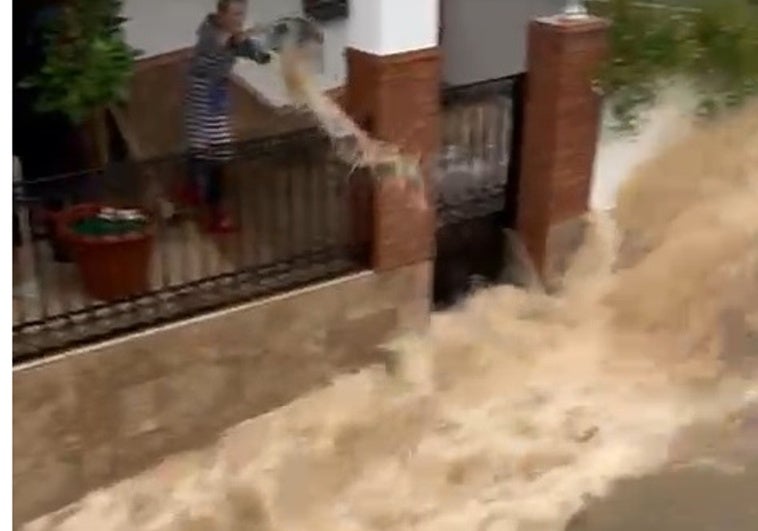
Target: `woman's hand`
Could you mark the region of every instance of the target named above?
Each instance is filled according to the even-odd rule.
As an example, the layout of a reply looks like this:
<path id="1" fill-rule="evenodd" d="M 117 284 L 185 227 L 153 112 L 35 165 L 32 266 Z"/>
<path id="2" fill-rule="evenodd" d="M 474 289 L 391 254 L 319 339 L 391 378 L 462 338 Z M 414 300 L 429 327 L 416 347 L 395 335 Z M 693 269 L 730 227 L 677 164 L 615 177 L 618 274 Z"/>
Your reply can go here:
<path id="1" fill-rule="evenodd" d="M 233 34 L 230 41 L 230 45 L 234 48 L 237 55 L 251 59 L 257 63 L 263 65 L 270 63 L 271 59 L 271 54 L 258 43 L 250 37 L 251 30 L 237 32 Z"/>
<path id="2" fill-rule="evenodd" d="M 250 37 L 249 30 L 247 31 L 243 31 L 237 32 L 231 35 L 231 43 L 236 46 L 241 44 Z"/>

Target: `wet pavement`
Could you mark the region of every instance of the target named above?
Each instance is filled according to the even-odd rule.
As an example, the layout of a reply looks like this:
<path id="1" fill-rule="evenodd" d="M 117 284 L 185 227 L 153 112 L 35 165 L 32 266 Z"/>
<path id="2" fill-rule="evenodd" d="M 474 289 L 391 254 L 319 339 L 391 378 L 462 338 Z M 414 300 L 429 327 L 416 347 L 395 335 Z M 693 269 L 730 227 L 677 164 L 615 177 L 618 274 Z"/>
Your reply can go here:
<path id="1" fill-rule="evenodd" d="M 758 531 L 758 409 L 743 424 L 743 429 L 730 435 L 721 435 L 713 431 L 706 445 L 718 448 L 717 455 L 724 459 L 724 467 L 688 466 L 661 472 L 652 476 L 620 482 L 611 494 L 605 498 L 591 502 L 587 510 L 576 518 L 568 530 L 573 531 Z M 739 471 L 738 463 L 744 464 L 744 469 Z"/>

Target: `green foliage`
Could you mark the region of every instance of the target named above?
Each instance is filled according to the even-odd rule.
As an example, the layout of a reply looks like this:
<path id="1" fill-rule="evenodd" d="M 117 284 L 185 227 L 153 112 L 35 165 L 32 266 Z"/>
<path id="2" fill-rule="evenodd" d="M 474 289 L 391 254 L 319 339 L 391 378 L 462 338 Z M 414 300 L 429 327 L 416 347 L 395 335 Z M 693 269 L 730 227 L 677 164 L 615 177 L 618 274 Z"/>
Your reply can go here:
<path id="1" fill-rule="evenodd" d="M 44 32 L 46 60 L 40 71 L 23 82 L 23 86 L 34 89 L 38 95 L 36 106 L 38 112 L 61 112 L 75 123 L 80 123 L 98 110 L 113 102 L 123 101 L 126 97 L 134 60 L 137 53 L 124 41 L 122 27 L 124 20 L 121 16 L 121 0 L 71 0 L 62 10 L 61 14 Z"/>
<path id="2" fill-rule="evenodd" d="M 619 128 L 632 131 L 638 126 L 641 113 L 655 103 L 663 85 L 674 80 L 687 79 L 699 95 L 699 113 L 705 116 L 711 116 L 727 108 L 736 106 L 758 93 L 758 8 L 756 0 L 700 0 L 671 2 L 666 5 L 656 5 L 629 0 L 597 0 L 589 2 L 591 11 L 612 21 L 610 40 L 611 50 L 610 57 L 599 77 L 599 87 L 612 103 L 612 112 Z"/>
<path id="3" fill-rule="evenodd" d="M 142 232 L 148 225 L 147 221 L 143 219 L 137 220 L 111 219 L 105 219 L 96 215 L 74 222 L 71 227 L 75 234 L 82 236 L 96 237 L 117 236 L 121 236 L 136 232 Z"/>

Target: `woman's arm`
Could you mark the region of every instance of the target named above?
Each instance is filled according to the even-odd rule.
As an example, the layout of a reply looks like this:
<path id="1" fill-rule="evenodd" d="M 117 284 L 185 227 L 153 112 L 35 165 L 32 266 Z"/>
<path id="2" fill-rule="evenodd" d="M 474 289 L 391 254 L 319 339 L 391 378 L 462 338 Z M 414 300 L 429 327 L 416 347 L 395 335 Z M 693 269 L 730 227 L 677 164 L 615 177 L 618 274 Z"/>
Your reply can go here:
<path id="1" fill-rule="evenodd" d="M 252 60 L 259 64 L 265 64 L 269 63 L 271 59 L 271 55 L 264 45 L 254 38 L 251 38 L 247 32 L 243 32 L 236 35 L 231 39 L 230 43 L 234 50 L 235 54 L 239 57 L 244 57 Z"/>

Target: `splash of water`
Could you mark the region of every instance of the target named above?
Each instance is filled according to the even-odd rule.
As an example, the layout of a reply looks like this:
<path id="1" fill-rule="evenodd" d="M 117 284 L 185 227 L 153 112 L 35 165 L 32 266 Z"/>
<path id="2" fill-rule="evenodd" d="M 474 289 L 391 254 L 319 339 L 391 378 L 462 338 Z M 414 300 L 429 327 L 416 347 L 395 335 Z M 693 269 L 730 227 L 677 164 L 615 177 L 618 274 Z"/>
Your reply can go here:
<path id="1" fill-rule="evenodd" d="M 282 50 L 278 57 L 282 78 L 290 99 L 294 104 L 311 113 L 321 128 L 332 139 L 335 155 L 354 168 L 369 168 L 375 178 L 391 178 L 413 183 L 417 188 L 423 187 L 422 164 L 421 157 L 415 154 L 404 153 L 401 146 L 375 139 L 358 126 L 342 107 L 319 89 L 313 75 L 314 67 L 310 60 L 307 48 L 288 47 Z"/>
<path id="2" fill-rule="evenodd" d="M 74 506 L 29 525 L 26 529 L 173 530 L 231 530 L 238 529 L 330 531 L 397 530 L 476 531 L 561 530 L 590 497 L 605 495 L 618 479 L 649 474 L 683 457 L 672 453 L 672 444 L 685 429 L 702 422 L 719 422 L 742 409 L 757 391 L 751 347 L 738 342 L 758 306 L 758 108 L 753 106 L 721 123 L 702 130 L 639 169 L 621 193 L 614 219 L 596 214 L 587 240 L 557 295 L 505 287 L 483 291 L 456 310 L 435 316 L 427 334 L 398 339 L 391 364 L 336 379 L 330 386 L 229 430 L 212 449 L 169 459 L 158 468 L 88 496 Z"/>

